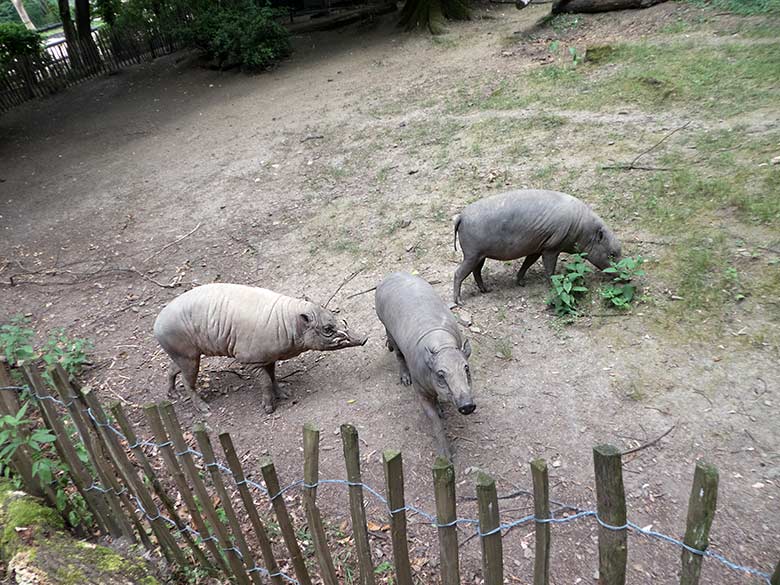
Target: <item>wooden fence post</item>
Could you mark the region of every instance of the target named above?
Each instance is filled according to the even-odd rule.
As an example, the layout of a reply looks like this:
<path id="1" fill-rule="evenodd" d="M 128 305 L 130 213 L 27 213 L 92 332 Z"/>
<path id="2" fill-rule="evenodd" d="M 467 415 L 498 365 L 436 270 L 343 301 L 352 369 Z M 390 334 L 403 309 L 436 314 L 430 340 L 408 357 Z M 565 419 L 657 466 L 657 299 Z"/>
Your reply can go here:
<path id="1" fill-rule="evenodd" d="M 135 508 L 128 499 L 124 488 L 117 479 L 119 474 L 108 457 L 103 446 L 100 435 L 93 436 L 90 430 L 92 426 L 87 420 L 88 413 L 79 400 L 75 390 L 71 385 L 67 373 L 59 365 L 48 367 L 47 371 L 55 387 L 70 413 L 90 459 L 104 487 L 106 498 L 113 514 L 112 520 L 116 521 L 123 533 L 131 542 L 135 542 L 134 525 L 147 551 L 153 548 L 144 528 L 135 515 Z M 127 514 L 123 513 L 123 505 L 126 510 Z"/>
<path id="2" fill-rule="evenodd" d="M 175 563 L 180 567 L 184 567 L 187 561 L 165 523 L 160 517 L 159 511 L 146 487 L 138 477 L 130 459 L 121 445 L 117 436 L 107 428 L 108 422 L 105 412 L 96 397 L 90 389 L 84 389 L 81 394 L 95 418 L 95 426 L 98 433 L 106 444 L 115 465 L 121 474 L 124 481 L 135 496 L 139 502 L 164 555 L 169 562 Z M 143 524 L 141 528 L 143 532 Z"/>
<path id="3" fill-rule="evenodd" d="M 627 520 L 625 496 L 622 474 L 622 464 L 621 451 L 612 445 L 600 445 L 593 448 L 597 499 L 597 511 L 599 520 L 615 529 L 599 524 L 599 585 L 624 585 L 626 580 L 627 546 L 627 531 L 625 527 Z"/>
<path id="4" fill-rule="evenodd" d="M 771 578 L 770 583 L 772 585 L 780 585 L 780 561 L 778 561 L 778 563 Z"/>
<path id="5" fill-rule="evenodd" d="M 55 506 L 56 501 L 51 499 L 50 495 L 51 491 L 50 487 L 47 494 L 40 481 L 35 478 L 32 472 L 32 457 L 27 446 L 23 444 L 18 447 L 11 458 L 13 469 L 21 479 L 28 493 L 36 497 L 41 497 L 45 495 L 51 506 Z M 15 417 L 20 409 L 20 403 L 15 390 L 0 391 L 0 415 L 7 414 Z M 0 387 L 15 387 L 10 372 L 4 357 L 0 360 Z M 19 432 L 23 439 L 29 436 L 28 428 L 24 425 L 19 428 Z"/>
<path id="6" fill-rule="evenodd" d="M 495 480 L 487 474 L 480 472 L 477 477 L 477 482 L 476 486 L 479 512 L 479 528 L 481 535 L 483 566 L 483 577 L 486 585 L 503 585 L 503 556 L 502 535 L 499 529 L 500 520 Z"/>
<path id="7" fill-rule="evenodd" d="M 358 554 L 360 581 L 361 585 L 375 585 L 374 567 L 371 556 L 364 502 L 362 485 L 349 485 L 349 491 L 350 505 L 353 533 Z M 357 430 L 353 425 L 343 424 L 340 428 L 348 481 L 352 484 L 362 484 L 360 465 L 360 458 L 359 439 Z"/>
<path id="8" fill-rule="evenodd" d="M 457 532 L 457 527 L 454 523 L 456 519 L 455 478 L 455 472 L 452 463 L 446 457 L 437 457 L 432 469 L 437 517 L 440 557 L 441 585 L 460 585 L 459 562 L 459 550 Z"/>
<path id="9" fill-rule="evenodd" d="M 218 468 L 214 452 L 204 424 L 199 422 L 192 429 L 204 458 L 204 465 L 210 472 L 212 482 L 219 497 L 227 518 L 233 537 L 234 542 L 238 545 L 245 566 L 250 570 L 256 566 L 245 538 L 228 493 L 221 476 L 221 472 Z M 254 570 L 250 575 L 251 581 L 257 585 L 261 584 L 260 574 Z"/>
<path id="10" fill-rule="evenodd" d="M 549 490 L 548 469 L 546 461 L 542 459 L 537 459 L 531 462 L 534 497 L 534 514 L 537 521 L 535 529 L 535 553 L 534 576 L 534 585 L 549 585 L 550 538 L 550 524 L 538 521 L 551 518 L 549 506 Z"/>
<path id="11" fill-rule="evenodd" d="M 305 562 L 296 538 L 294 528 L 285 504 L 274 465 L 270 458 L 264 458 L 260 463 L 262 473 L 275 514 L 287 548 L 291 556 L 291 560 L 298 580 L 301 585 L 312 585 Z"/>
<path id="12" fill-rule="evenodd" d="M 219 437 L 228 465 L 232 473 L 240 495 L 258 541 L 271 580 L 274 585 L 285 585 L 279 573 L 279 568 L 274 556 L 272 545 L 264 525 L 258 513 L 250 492 L 247 486 L 243 470 L 229 434 L 223 432 Z"/>
<path id="13" fill-rule="evenodd" d="M 684 543 L 691 548 L 701 551 L 705 551 L 709 543 L 709 533 L 716 510 L 719 474 L 715 467 L 702 461 L 697 461 L 688 507 L 687 522 Z M 680 585 L 697 585 L 699 581 L 703 556 L 683 549 L 682 556 L 682 568 Z"/>
<path id="14" fill-rule="evenodd" d="M 393 549 L 393 558 L 397 585 L 413 585 L 408 549 L 406 512 L 405 503 L 403 466 L 401 452 L 394 450 L 384 450 L 383 457 L 386 492 L 391 521 L 391 533 Z"/>
<path id="15" fill-rule="evenodd" d="M 249 585 L 250 580 L 239 552 L 234 548 L 224 524 L 220 521 L 213 503 L 196 466 L 189 448 L 185 441 L 181 427 L 172 405 L 169 401 L 162 401 L 158 407 L 160 414 L 169 436 L 177 452 L 174 454 L 182 459 L 184 472 L 193 488 L 198 503 L 215 534 L 221 550 L 225 555 L 230 568 L 239 585 Z"/>
<path id="16" fill-rule="evenodd" d="M 122 535 L 122 528 L 112 520 L 104 495 L 94 490 L 90 489 L 93 484 L 92 478 L 81 461 L 58 412 L 51 401 L 52 397 L 47 387 L 36 368 L 24 363 L 22 367 L 30 387 L 38 398 L 45 423 L 55 436 L 55 448 L 61 460 L 69 470 L 69 474 L 79 492 L 89 506 L 101 531 L 117 538 Z"/>
<path id="17" fill-rule="evenodd" d="M 304 464 L 304 477 L 303 500 L 308 524 L 311 534 L 316 555 L 320 569 L 321 577 L 326 585 L 338 585 L 334 564 L 329 550 L 326 536 L 320 512 L 316 505 L 316 494 L 319 472 L 319 430 L 308 422 L 303 428 Z"/>
<path id="18" fill-rule="evenodd" d="M 223 557 L 215 543 L 215 539 L 211 537 L 210 530 L 204 521 L 195 498 L 192 493 L 173 449 L 162 421 L 157 405 L 149 404 L 144 407 L 145 414 L 161 454 L 182 498 L 186 505 L 196 529 L 205 545 L 211 554 L 215 565 L 224 573 L 228 574 L 228 568 Z"/>
<path id="19" fill-rule="evenodd" d="M 146 477 L 176 526 L 178 533 L 182 535 L 189 547 L 193 551 L 194 558 L 201 567 L 213 573 L 214 567 L 186 529 L 185 524 L 180 517 L 173 501 L 164 490 L 139 442 L 135 432 L 119 402 L 115 402 L 109 405 L 109 409 L 112 413 L 127 441 L 131 450 L 142 468 Z"/>

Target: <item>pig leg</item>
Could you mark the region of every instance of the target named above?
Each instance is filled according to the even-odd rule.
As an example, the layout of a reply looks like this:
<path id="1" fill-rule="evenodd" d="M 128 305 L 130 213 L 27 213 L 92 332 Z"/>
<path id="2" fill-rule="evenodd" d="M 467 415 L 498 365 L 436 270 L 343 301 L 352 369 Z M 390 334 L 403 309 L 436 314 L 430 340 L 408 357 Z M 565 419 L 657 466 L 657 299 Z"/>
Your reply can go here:
<path id="1" fill-rule="evenodd" d="M 275 374 L 275 361 L 270 364 L 264 367 L 269 376 L 271 380 L 272 385 L 272 389 L 275 397 L 281 399 L 285 399 L 289 397 L 286 391 L 282 390 L 277 381 Z"/>
<path id="2" fill-rule="evenodd" d="M 437 449 L 439 454 L 451 460 L 452 458 L 452 450 L 445 432 L 440 409 L 438 405 L 436 397 L 430 397 L 426 394 L 418 391 L 423 409 L 431 425 L 433 434 L 437 444 Z"/>
<path id="3" fill-rule="evenodd" d="M 537 253 L 535 254 L 531 254 L 526 257 L 521 267 L 518 272 L 516 277 L 516 281 L 518 286 L 525 286 L 525 276 L 528 269 L 540 258 L 541 254 Z"/>
<path id="4" fill-rule="evenodd" d="M 196 389 L 196 385 L 200 362 L 200 355 L 194 357 L 190 357 L 178 355 L 170 355 L 173 362 L 169 375 L 169 391 L 173 391 L 175 387 L 175 377 L 181 371 L 183 384 L 192 401 L 194 406 L 202 412 L 207 412 L 209 409 L 205 402 L 198 395 Z"/>
<path id="5" fill-rule="evenodd" d="M 480 292 L 485 293 L 489 292 L 489 289 L 485 285 L 483 281 L 481 272 L 485 262 L 485 258 L 483 258 L 477 265 L 473 271 L 473 275 L 476 283 Z"/>
<path id="6" fill-rule="evenodd" d="M 386 329 L 387 339 L 387 346 L 390 351 L 395 353 L 397 359 L 399 364 L 400 374 L 400 381 L 402 385 L 409 386 L 412 382 L 410 373 L 404 357 L 394 340 L 388 331 Z"/>
<path id="7" fill-rule="evenodd" d="M 274 383 L 267 365 L 255 364 L 250 364 L 246 367 L 255 374 L 260 386 L 261 396 L 261 400 L 264 410 L 268 414 L 273 413 L 275 409 L 274 402 L 274 393 L 273 389 Z"/>
<path id="8" fill-rule="evenodd" d="M 481 262 L 484 262 L 484 258 L 480 258 L 479 256 L 464 256 L 464 259 L 455 271 L 453 287 L 453 299 L 456 304 L 460 304 L 460 296 L 462 283 L 469 274 L 474 273 L 478 266 L 481 271 Z"/>
<path id="9" fill-rule="evenodd" d="M 555 272 L 555 270 L 559 254 L 559 252 L 544 251 L 542 255 L 543 264 L 547 278 L 550 279 Z"/>

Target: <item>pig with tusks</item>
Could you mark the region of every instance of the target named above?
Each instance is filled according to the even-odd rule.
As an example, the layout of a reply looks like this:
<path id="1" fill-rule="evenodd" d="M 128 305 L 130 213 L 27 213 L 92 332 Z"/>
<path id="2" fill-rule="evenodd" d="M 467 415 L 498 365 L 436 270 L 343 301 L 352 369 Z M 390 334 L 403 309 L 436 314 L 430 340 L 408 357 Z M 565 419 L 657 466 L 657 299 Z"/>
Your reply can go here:
<path id="1" fill-rule="evenodd" d="M 395 353 L 400 369 L 400 380 L 403 385 L 413 385 L 421 399 L 424 411 L 431 422 L 440 453 L 448 457 L 453 455 L 444 431 L 438 400 L 452 401 L 460 413 L 466 415 L 471 414 L 476 408 L 473 398 L 468 360 L 471 350 L 468 340 L 463 340 L 459 327 L 451 312 L 434 290 L 425 280 L 404 272 L 397 272 L 386 277 L 376 288 L 375 302 L 377 315 L 386 328 L 388 349 Z"/>
<path id="2" fill-rule="evenodd" d="M 262 403 L 266 413 L 274 412 L 274 398 L 283 396 L 275 378 L 275 365 L 277 361 L 291 358 L 309 350 L 329 351 L 364 345 L 367 338 L 351 332 L 345 320 L 339 320 L 334 313 L 310 302 L 285 296 L 266 289 L 227 283 L 215 283 L 197 287 L 175 298 L 159 313 L 154 326 L 155 337 L 172 360 L 169 376 L 169 392 L 173 394 L 176 376 L 181 372 L 185 388 L 201 411 L 207 408 L 195 391 L 201 356 L 228 356 L 245 365 L 259 377 L 262 394 Z"/>
<path id="3" fill-rule="evenodd" d="M 482 199 L 466 207 L 455 219 L 455 247 L 459 239 L 464 258 L 454 275 L 453 301 L 460 305 L 461 284 L 471 272 L 479 289 L 483 293 L 488 291 L 482 279 L 481 271 L 486 258 L 506 261 L 526 257 L 517 275 L 517 283 L 522 286 L 527 269 L 541 257 L 547 277 L 552 277 L 560 253 L 585 252 L 587 260 L 602 270 L 621 257 L 621 244 L 602 220 L 581 200 L 560 192 L 541 190 L 520 190 L 507 192 Z"/>

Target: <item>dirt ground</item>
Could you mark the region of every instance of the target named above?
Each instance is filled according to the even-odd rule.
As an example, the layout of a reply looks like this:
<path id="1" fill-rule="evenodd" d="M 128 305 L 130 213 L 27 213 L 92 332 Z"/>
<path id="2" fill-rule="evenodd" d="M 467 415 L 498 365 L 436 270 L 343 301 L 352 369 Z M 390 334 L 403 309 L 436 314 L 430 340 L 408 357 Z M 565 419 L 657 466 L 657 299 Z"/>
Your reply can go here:
<path id="1" fill-rule="evenodd" d="M 270 73 L 254 76 L 200 69 L 189 55 L 179 54 L 93 81 L 46 100 L 28 104 L 0 117 L 1 320 L 25 313 L 41 336 L 54 327 L 94 341 L 94 366 L 83 376 L 107 400 L 122 399 L 140 424 L 142 404 L 165 399 L 167 361 L 151 335 L 159 308 L 191 286 L 214 281 L 248 283 L 323 302 L 356 270 L 331 303 L 370 338 L 365 347 L 326 354 L 309 353 L 282 364 L 278 370 L 291 397 L 266 416 L 250 380 L 228 359 L 205 360 L 200 381 L 212 412 L 205 419 L 213 431 L 228 431 L 250 464 L 265 454 L 273 456 L 284 484 L 302 477 L 301 425 L 312 421 L 323 429 L 321 478 L 345 478 L 338 427 L 348 421 L 360 430 L 366 482 L 383 488 L 381 452 L 388 447 L 403 451 L 408 502 L 433 512 L 430 466 L 435 448 L 419 407 L 408 389 L 399 385 L 395 359 L 387 352 L 371 294 L 346 297 L 371 287 L 392 270 L 418 271 L 449 301 L 452 275 L 460 254 L 452 250 L 452 216 L 473 199 L 505 188 L 564 188 L 592 204 L 623 240 L 624 253 L 648 258 L 644 301 L 626 316 L 605 308 L 595 297 L 574 325 L 561 324 L 544 305 L 547 291 L 540 265 L 532 268 L 526 288 L 514 286 L 514 267 L 488 261 L 489 294 L 478 294 L 471 278 L 464 283 L 464 306 L 458 309 L 475 352 L 471 360 L 478 409 L 468 418 L 447 407 L 447 428 L 455 446 L 459 496 L 472 496 L 475 469 L 495 475 L 500 495 L 531 487 L 528 461 L 542 456 L 551 464 L 552 499 L 595 510 L 591 446 L 603 443 L 635 449 L 673 428 L 661 441 L 625 458 L 624 475 L 631 521 L 681 538 L 695 461 L 702 457 L 720 469 L 719 503 L 711 534 L 712 548 L 735 562 L 771 572 L 780 555 L 779 378 L 775 337 L 745 339 L 744 331 L 778 331 L 776 298 L 759 298 L 677 318 L 673 272 L 687 269 L 667 262 L 666 248 L 678 238 L 620 213 L 621 199 L 601 197 L 599 187 L 622 194 L 642 191 L 638 170 L 603 178 L 598 166 L 629 160 L 690 119 L 699 130 L 734 128 L 755 133 L 778 127 L 779 108 L 714 120 L 694 108 L 558 108 L 553 100 L 520 108 L 471 108 L 472 101 L 493 99 L 501 85 L 562 59 L 549 49 L 553 38 L 580 51 L 593 44 L 668 39 L 675 25 L 701 46 L 740 41 L 740 19 L 670 3 L 651 9 L 563 20 L 563 28 L 537 26 L 549 4 L 516 11 L 513 6 L 482 6 L 473 21 L 454 25 L 444 37 L 400 33 L 391 17 L 336 31 L 297 38 L 295 56 Z M 593 583 L 598 564 L 595 521 L 587 519 L 553 528 L 553 584 Z M 630 583 L 674 583 L 681 552 L 670 544 L 631 535 L 629 545 Z M 524 525 L 504 536 L 507 583 L 531 583 L 533 567 L 533 527 Z M 436 573 L 436 533 L 419 518 L 412 518 L 412 557 L 424 584 Z M 327 517 L 335 526 L 348 517 L 344 489 L 326 486 L 319 491 Z M 703 582 L 724 584 L 761 582 L 707 560 Z M 481 582 L 478 538 L 463 544 L 463 583 Z M 743 228 L 763 247 L 770 250 L 780 239 L 776 223 Z M 501 501 L 504 521 L 528 514 L 533 503 L 524 496 Z M 373 539 L 377 563 L 391 559 L 389 539 L 381 533 Z M 201 417 L 186 401 L 177 410 L 188 425 Z M 463 500 L 459 515 L 476 517 L 474 502 Z M 382 508 L 370 505 L 370 518 L 383 523 Z M 486 128 L 509 121 L 506 132 L 488 133 Z M 777 271 L 769 251 L 760 264 Z"/>

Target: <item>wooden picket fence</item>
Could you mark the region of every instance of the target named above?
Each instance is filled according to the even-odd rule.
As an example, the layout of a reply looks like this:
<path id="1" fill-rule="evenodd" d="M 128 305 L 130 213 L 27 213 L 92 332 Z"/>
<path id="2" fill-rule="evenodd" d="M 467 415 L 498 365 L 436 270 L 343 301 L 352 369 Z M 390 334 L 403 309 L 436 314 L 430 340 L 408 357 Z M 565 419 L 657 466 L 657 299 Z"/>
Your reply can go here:
<path id="1" fill-rule="evenodd" d="M 124 67 L 150 60 L 177 50 L 182 44 L 154 29 L 143 31 L 116 30 L 104 27 L 92 33 L 92 42 L 77 41 L 74 54 L 69 54 L 69 47 L 64 39 L 47 46 L 39 58 L 23 57 L 15 60 L 7 70 L 0 70 L 0 113 L 29 100 L 49 95 L 90 78 L 115 72 Z"/>
<path id="2" fill-rule="evenodd" d="M 74 485 L 87 504 L 101 533 L 142 543 L 149 551 L 158 550 L 173 567 L 196 567 L 242 585 L 266 583 L 310 585 L 317 577 L 326 585 L 339 583 L 317 498 L 319 480 L 319 431 L 309 424 L 303 427 L 304 467 L 303 480 L 282 490 L 273 462 L 267 457 L 259 463 L 264 485 L 248 480 L 229 434 L 221 433 L 218 438 L 226 465 L 219 462 L 205 425 L 196 423 L 192 431 L 198 450 L 189 446 L 172 404 L 168 402 L 145 406 L 145 416 L 154 440 L 141 441 L 119 402 L 109 405 L 112 421 L 92 390 L 75 385 L 59 365 L 47 369 L 56 396 L 33 365 L 24 365 L 19 369 L 46 425 L 56 437 L 54 445 Z M 407 512 L 426 514 L 405 504 L 402 454 L 394 450 L 384 451 L 385 496 L 381 495 L 362 483 L 358 434 L 354 426 L 345 424 L 340 427 L 348 479 L 323 481 L 347 485 L 360 585 L 374 585 L 376 579 L 364 502 L 365 491 L 385 502 L 389 513 L 395 584 L 410 585 L 415 581 L 408 551 Z M 428 516 L 438 533 L 441 584 L 461 584 L 457 524 L 472 521 L 478 528 L 482 554 L 482 576 L 486 585 L 504 584 L 503 533 L 509 526 L 501 523 L 495 480 L 481 472 L 476 481 L 478 520 L 459 519 L 456 510 L 454 465 L 439 457 L 432 468 L 435 515 Z M 644 531 L 628 522 L 622 475 L 621 451 L 603 444 L 594 448 L 597 512 L 577 512 L 598 519 L 599 584 L 625 585 L 629 528 Z M 719 472 L 712 466 L 698 461 L 693 480 L 681 561 L 681 585 L 697 584 L 705 556 L 691 551 L 706 551 L 716 503 Z M 551 515 L 547 464 L 542 459 L 532 461 L 534 515 L 516 522 L 535 522 L 534 585 L 550 584 L 551 524 L 557 520 Z M 301 488 L 305 518 L 320 574 L 313 574 L 306 562 L 284 494 L 291 487 Z M 32 455 L 24 446 L 14 453 L 12 467 L 30 492 L 55 504 L 56 494 L 33 475 Z M 13 383 L 8 365 L 0 360 L 0 416 L 17 413 L 20 407 L 19 386 Z M 256 496 L 269 501 L 286 550 L 284 556 L 275 556 L 272 539 L 258 509 Z M 66 409 L 89 456 L 89 466 L 81 461 L 61 410 Z M 771 576 L 743 567 L 772 585 L 780 585 L 780 562 Z M 152 464 L 154 456 L 161 456 L 168 472 L 162 476 Z M 251 530 L 242 528 L 239 517 L 246 517 Z M 279 570 L 289 564 L 295 577 Z"/>

